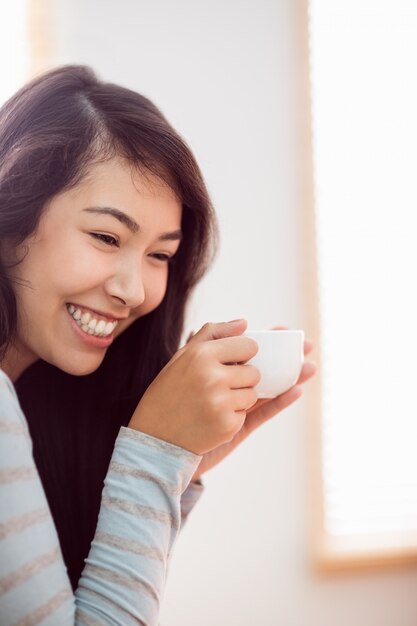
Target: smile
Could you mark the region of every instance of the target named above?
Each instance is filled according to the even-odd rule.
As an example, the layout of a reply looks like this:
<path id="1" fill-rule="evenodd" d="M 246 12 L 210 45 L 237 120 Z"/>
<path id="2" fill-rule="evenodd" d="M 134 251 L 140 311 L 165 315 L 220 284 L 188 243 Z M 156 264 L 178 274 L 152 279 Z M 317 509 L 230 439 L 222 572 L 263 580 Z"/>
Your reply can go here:
<path id="1" fill-rule="evenodd" d="M 118 320 L 112 320 L 99 315 L 88 310 L 71 304 L 67 304 L 67 310 L 82 331 L 89 335 L 97 337 L 107 337 L 112 334 L 118 323 Z"/>

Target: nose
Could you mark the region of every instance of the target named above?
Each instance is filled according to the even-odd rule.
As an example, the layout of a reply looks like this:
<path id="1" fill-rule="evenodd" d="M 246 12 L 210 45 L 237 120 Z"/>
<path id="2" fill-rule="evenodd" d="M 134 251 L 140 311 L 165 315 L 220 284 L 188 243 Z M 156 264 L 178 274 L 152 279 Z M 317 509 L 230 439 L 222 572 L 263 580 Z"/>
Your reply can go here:
<path id="1" fill-rule="evenodd" d="M 120 301 L 126 306 L 130 308 L 134 308 L 142 304 L 145 299 L 145 291 L 142 273 L 139 263 L 126 262 L 121 263 L 117 270 L 106 282 L 106 291 L 111 297 Z"/>

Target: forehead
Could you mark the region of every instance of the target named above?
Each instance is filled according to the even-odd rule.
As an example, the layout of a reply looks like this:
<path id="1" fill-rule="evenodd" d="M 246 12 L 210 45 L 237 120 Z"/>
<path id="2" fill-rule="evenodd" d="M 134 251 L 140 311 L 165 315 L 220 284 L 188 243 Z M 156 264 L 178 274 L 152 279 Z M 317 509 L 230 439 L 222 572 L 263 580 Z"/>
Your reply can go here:
<path id="1" fill-rule="evenodd" d="M 73 188 L 74 194 L 80 194 L 86 196 L 93 195 L 97 196 L 104 195 L 108 197 L 116 196 L 125 198 L 133 203 L 137 200 L 138 196 L 145 200 L 159 198 L 181 205 L 180 201 L 171 187 L 160 178 L 148 171 L 142 170 L 121 158 L 117 157 L 108 161 L 92 165 L 80 183 Z"/>
<path id="2" fill-rule="evenodd" d="M 92 165 L 81 181 L 73 187 L 58 194 L 51 199 L 46 206 L 40 222 L 40 229 L 46 222 L 58 224 L 71 221 L 78 218 L 80 214 L 86 214 L 84 210 L 89 207 L 111 207 L 125 213 L 140 225 L 141 230 L 158 229 L 162 231 L 177 230 L 181 227 L 182 205 L 176 194 L 168 184 L 148 171 L 144 172 L 122 158 L 115 158 L 105 162 Z"/>

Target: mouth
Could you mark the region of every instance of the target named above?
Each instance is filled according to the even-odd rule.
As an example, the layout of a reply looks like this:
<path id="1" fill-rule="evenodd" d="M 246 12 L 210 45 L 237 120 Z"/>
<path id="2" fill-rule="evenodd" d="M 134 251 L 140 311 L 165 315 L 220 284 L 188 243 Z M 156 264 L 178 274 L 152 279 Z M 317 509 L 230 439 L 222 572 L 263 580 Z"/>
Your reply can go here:
<path id="1" fill-rule="evenodd" d="M 87 335 L 104 338 L 110 337 L 118 324 L 118 320 L 110 317 L 105 316 L 85 307 L 70 303 L 66 303 L 66 307 L 68 312 L 80 329 L 83 332 Z"/>

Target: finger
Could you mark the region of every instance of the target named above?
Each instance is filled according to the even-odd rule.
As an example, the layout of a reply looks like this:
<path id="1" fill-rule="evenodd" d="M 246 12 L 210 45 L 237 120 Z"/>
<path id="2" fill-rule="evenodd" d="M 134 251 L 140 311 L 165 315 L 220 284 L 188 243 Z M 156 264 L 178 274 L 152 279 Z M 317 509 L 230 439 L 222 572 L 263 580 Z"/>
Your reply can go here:
<path id="1" fill-rule="evenodd" d="M 307 339 L 304 342 L 304 355 L 307 355 L 312 352 L 314 346 L 312 341 Z"/>
<path id="2" fill-rule="evenodd" d="M 297 384 L 289 390 L 280 396 L 272 400 L 269 407 L 266 405 L 263 407 L 265 415 L 269 415 L 272 416 L 288 407 L 302 396 L 303 390 L 302 386 Z"/>
<path id="3" fill-rule="evenodd" d="M 247 329 L 247 321 L 243 319 L 239 319 L 228 322 L 210 323 L 205 323 L 200 330 L 190 338 L 188 343 L 192 343 L 213 340 L 240 335 Z"/>
<path id="4" fill-rule="evenodd" d="M 296 385 L 283 394 L 270 400 L 266 400 L 262 405 L 254 407 L 250 413 L 250 425 L 248 422 L 248 426 L 253 430 L 263 423 L 292 404 L 301 397 L 303 390 L 302 385 Z"/>
<path id="5" fill-rule="evenodd" d="M 233 403 L 236 411 L 245 411 L 249 410 L 253 406 L 254 406 L 257 400 L 257 395 L 253 388 L 246 388 L 242 389 L 238 389 L 233 391 Z"/>
<path id="6" fill-rule="evenodd" d="M 297 385 L 305 383 L 308 380 L 315 374 L 317 370 L 317 366 L 314 362 L 310 361 L 308 361 L 303 364 L 299 378 L 296 383 Z"/>
<path id="7" fill-rule="evenodd" d="M 244 427 L 245 422 L 247 414 L 246 408 L 241 410 L 236 410 L 235 412 L 235 416 L 238 420 L 239 424 L 239 428 L 236 429 L 236 431 L 235 435 L 233 439 L 242 431 L 242 427 Z"/>
<path id="8" fill-rule="evenodd" d="M 189 343 L 192 338 L 195 334 L 195 332 L 193 331 L 191 331 L 187 338 L 186 343 L 187 344 Z"/>
<path id="9" fill-rule="evenodd" d="M 284 325 L 276 325 L 271 328 L 271 330 L 288 330 L 288 327 Z"/>
<path id="10" fill-rule="evenodd" d="M 235 337 L 229 337 L 210 342 L 210 346 L 219 362 L 224 364 L 237 363 L 243 363 L 254 357 L 258 351 L 258 343 L 253 339 L 246 336 L 237 336 Z"/>
<path id="11" fill-rule="evenodd" d="M 248 387 L 254 387 L 260 380 L 261 376 L 259 370 L 253 365 L 242 364 L 240 365 L 225 365 L 225 373 L 231 389 L 236 389 Z"/>

